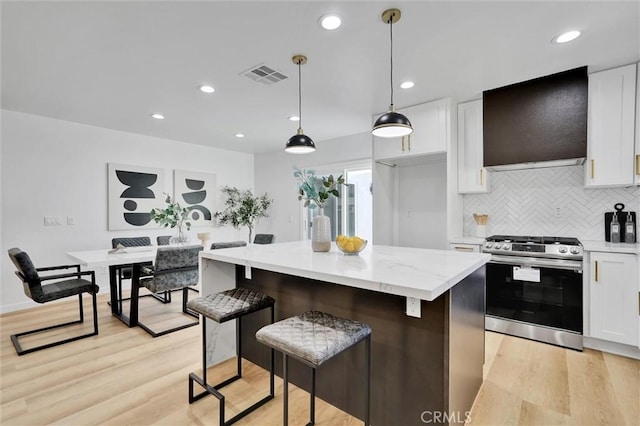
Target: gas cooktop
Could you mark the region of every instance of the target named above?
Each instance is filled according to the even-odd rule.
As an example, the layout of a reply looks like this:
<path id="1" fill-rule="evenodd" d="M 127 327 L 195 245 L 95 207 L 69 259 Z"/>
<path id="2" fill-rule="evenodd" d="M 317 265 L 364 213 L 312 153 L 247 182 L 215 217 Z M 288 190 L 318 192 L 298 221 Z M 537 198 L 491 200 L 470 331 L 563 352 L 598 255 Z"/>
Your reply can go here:
<path id="1" fill-rule="evenodd" d="M 521 236 L 499 235 L 495 235 L 487 237 L 483 246 L 483 252 L 502 255 L 521 256 L 528 256 L 569 259 L 582 259 L 583 255 L 583 248 L 578 238 L 542 236 Z"/>

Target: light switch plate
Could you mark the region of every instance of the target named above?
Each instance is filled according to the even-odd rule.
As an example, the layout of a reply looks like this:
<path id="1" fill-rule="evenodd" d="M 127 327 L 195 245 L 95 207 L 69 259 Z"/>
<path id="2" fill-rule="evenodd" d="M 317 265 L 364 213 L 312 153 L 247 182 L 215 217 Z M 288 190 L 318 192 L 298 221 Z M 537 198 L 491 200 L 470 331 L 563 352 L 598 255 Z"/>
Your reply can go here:
<path id="1" fill-rule="evenodd" d="M 49 216 L 45 216 L 44 219 L 44 226 L 60 226 L 64 223 L 62 217 Z"/>

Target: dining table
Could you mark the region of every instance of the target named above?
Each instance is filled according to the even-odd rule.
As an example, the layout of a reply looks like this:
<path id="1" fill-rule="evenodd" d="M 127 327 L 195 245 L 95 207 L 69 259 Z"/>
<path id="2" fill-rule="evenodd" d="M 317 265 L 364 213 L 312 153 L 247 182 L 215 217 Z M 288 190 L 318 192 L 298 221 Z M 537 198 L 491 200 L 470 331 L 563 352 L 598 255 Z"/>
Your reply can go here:
<path id="1" fill-rule="evenodd" d="M 125 314 L 122 309 L 122 303 L 123 298 L 117 280 L 118 269 L 122 267 L 131 265 L 133 269 L 133 278 L 139 277 L 142 264 L 151 262 L 155 260 L 157 250 L 159 246 L 144 246 L 140 247 L 130 247 L 115 249 L 103 249 L 79 251 L 70 251 L 65 254 L 79 264 L 85 269 L 90 270 L 98 270 L 101 268 L 109 267 L 110 306 L 112 315 L 130 327 L 136 326 L 135 321 L 130 321 L 130 316 Z"/>

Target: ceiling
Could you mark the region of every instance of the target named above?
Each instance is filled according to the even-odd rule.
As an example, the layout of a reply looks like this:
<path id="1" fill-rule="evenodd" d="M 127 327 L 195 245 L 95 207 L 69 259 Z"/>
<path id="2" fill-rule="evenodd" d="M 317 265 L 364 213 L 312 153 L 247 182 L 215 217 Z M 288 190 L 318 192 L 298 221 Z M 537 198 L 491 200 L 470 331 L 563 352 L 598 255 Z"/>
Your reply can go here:
<path id="1" fill-rule="evenodd" d="M 302 1 L 96 2 L 20 2 L 2 1 L 2 108 L 10 110 L 225 149 L 254 153 L 281 150 L 298 125 L 286 118 L 297 113 L 297 66 L 290 61 L 293 54 L 304 53 L 309 61 L 302 68 L 303 128 L 321 150 L 323 141 L 370 130 L 372 115 L 385 111 L 389 102 L 389 27 L 381 21 L 380 14 L 389 7 L 400 7 L 403 17 L 394 27 L 394 61 L 395 105 L 401 107 L 450 96 L 456 102 L 480 98 L 481 91 L 585 65 L 595 71 L 640 60 L 640 1 L 505 2 L 414 1 L 398 2 L 368 1 Z M 263 62 L 290 77 L 274 85 L 259 84 L 240 74 Z M 343 17 L 343 27 L 331 32 L 321 29 L 317 19 L 330 11 Z M 580 29 L 584 36 L 566 45 L 551 44 L 553 36 L 569 29 Z M 208 95 L 196 89 L 201 83 L 214 85 L 216 92 Z M 397 87 L 403 80 L 415 81 L 415 87 L 406 91 Z M 167 119 L 154 121 L 149 115 L 159 111 Z M 242 140 L 234 137 L 237 132 L 247 135 Z"/>

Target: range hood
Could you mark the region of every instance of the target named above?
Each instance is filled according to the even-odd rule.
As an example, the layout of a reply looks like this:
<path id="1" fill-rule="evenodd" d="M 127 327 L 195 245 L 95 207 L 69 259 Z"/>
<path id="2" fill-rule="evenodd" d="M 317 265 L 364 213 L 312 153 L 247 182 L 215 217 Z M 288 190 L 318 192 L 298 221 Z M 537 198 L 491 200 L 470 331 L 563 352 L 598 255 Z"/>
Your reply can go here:
<path id="1" fill-rule="evenodd" d="M 585 161 L 585 157 L 580 157 L 582 158 L 543 161 L 523 163 L 509 164 L 485 167 L 486 170 L 494 172 L 499 171 L 507 171 L 516 170 L 533 169 L 566 166 L 582 165 Z"/>
<path id="2" fill-rule="evenodd" d="M 483 123 L 484 167 L 491 171 L 515 170 L 584 164 L 587 147 L 587 113 L 588 85 L 587 66 L 483 92 Z"/>

